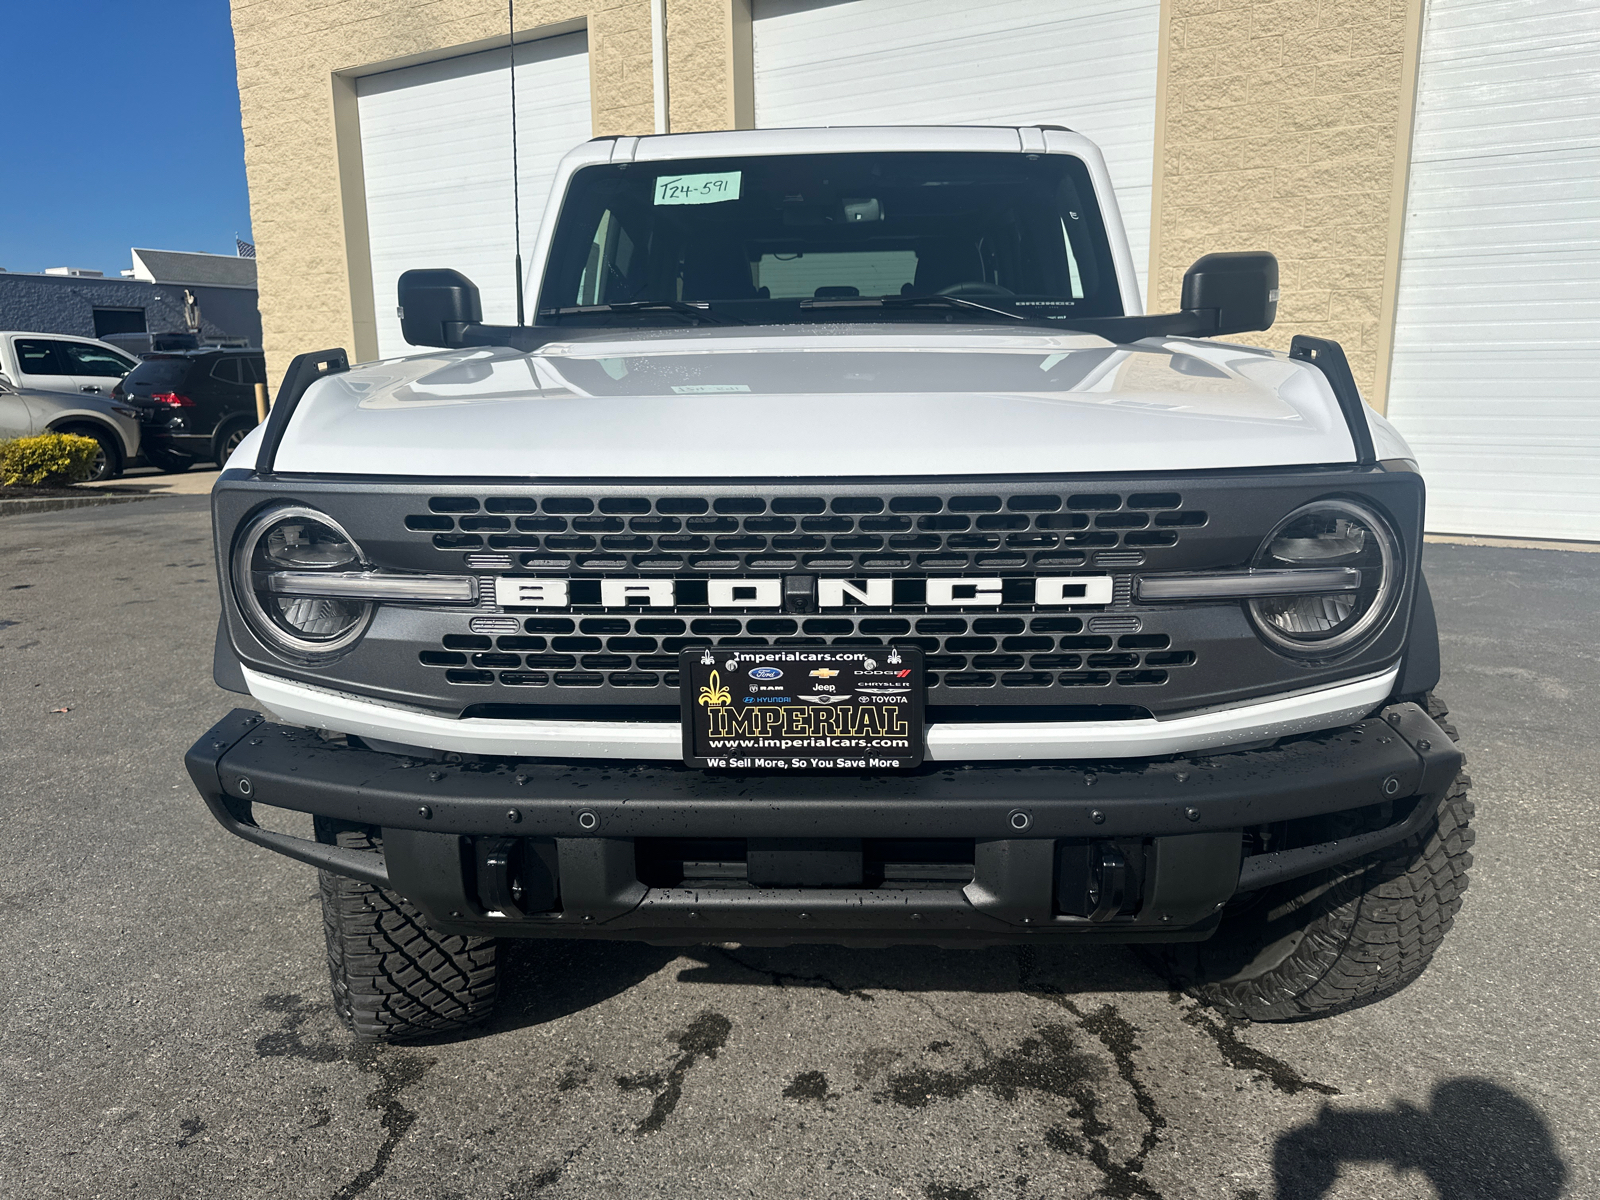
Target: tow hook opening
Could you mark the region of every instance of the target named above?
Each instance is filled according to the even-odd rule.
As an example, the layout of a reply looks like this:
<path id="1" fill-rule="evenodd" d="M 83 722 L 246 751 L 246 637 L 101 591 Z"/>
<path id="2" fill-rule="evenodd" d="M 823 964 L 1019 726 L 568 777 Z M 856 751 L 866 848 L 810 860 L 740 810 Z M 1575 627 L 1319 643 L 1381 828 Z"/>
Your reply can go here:
<path id="1" fill-rule="evenodd" d="M 1081 839 L 1061 839 L 1057 845 L 1057 873 L 1056 906 L 1058 913 L 1099 922 L 1120 916 L 1133 916 L 1139 912 L 1144 890 L 1148 841 L 1136 839 L 1097 840 Z"/>

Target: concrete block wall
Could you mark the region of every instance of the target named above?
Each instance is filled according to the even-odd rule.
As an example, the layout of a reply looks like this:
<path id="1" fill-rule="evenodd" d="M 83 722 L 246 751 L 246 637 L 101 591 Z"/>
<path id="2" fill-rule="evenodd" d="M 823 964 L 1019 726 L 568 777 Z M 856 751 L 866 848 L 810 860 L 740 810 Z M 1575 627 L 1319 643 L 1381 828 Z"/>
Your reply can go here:
<path id="1" fill-rule="evenodd" d="M 1185 267 L 1206 251 L 1265 249 L 1279 256 L 1283 291 L 1274 330 L 1235 339 L 1284 349 L 1297 331 L 1335 338 L 1343 343 L 1364 396 L 1381 409 L 1384 398 L 1409 146 L 1421 0 L 1168 0 L 1164 8 L 1164 104 L 1159 111 L 1151 311 L 1176 308 Z"/>
<path id="2" fill-rule="evenodd" d="M 93 313 L 95 308 L 143 308 L 147 331 L 156 332 L 184 331 L 184 285 L 117 279 L 54 276 L 0 272 L 0 330 L 66 334 L 87 337 L 96 337 Z M 260 335 L 254 323 L 256 294 L 248 289 L 207 288 L 195 285 L 192 289 L 199 304 L 202 333 L 216 337 L 252 337 Z"/>

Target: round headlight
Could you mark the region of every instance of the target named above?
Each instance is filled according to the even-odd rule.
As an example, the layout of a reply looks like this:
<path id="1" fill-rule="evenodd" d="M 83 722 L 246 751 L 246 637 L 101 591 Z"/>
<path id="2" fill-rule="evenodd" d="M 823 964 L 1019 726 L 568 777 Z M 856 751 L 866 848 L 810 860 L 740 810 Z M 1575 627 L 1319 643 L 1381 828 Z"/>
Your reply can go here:
<path id="1" fill-rule="evenodd" d="M 374 607 L 366 601 L 274 594 L 269 582 L 273 572 L 343 572 L 364 570 L 363 555 L 353 540 L 334 520 L 312 509 L 298 506 L 272 508 L 248 523 L 235 546 L 232 567 L 234 591 L 242 611 L 257 635 L 284 656 L 301 661 L 323 660 L 353 644 L 364 631 Z"/>
<path id="2" fill-rule="evenodd" d="M 1251 565 L 1256 569 L 1291 570 L 1298 568 L 1352 568 L 1359 572 L 1359 582 L 1354 588 L 1334 592 L 1290 595 L 1251 600 L 1248 607 L 1263 637 L 1277 649 L 1299 657 L 1323 659 L 1347 652 L 1377 630 L 1391 611 L 1400 586 L 1399 546 L 1384 520 L 1368 509 L 1350 501 L 1324 500 L 1307 505 L 1290 514 L 1264 541 Z"/>

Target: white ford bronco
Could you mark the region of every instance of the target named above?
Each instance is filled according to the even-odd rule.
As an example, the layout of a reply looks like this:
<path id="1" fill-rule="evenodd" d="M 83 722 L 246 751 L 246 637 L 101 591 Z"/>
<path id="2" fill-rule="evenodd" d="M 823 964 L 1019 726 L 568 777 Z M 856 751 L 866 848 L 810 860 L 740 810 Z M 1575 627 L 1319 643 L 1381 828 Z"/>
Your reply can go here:
<path id="1" fill-rule="evenodd" d="M 1460 907 L 1472 841 L 1461 754 L 1435 700 L 1439 639 L 1421 571 L 1424 485 L 1405 441 L 1362 402 L 1337 344 L 1298 336 L 1288 354 L 1208 339 L 1272 325 L 1279 275 L 1270 253 L 1207 254 L 1185 276 L 1180 312 L 1146 316 L 1104 161 L 1089 140 L 1059 127 L 789 130 L 595 139 L 562 161 L 530 267 L 528 320 L 486 326 L 472 281 L 435 263 L 400 277 L 401 328 L 420 354 L 350 367 L 342 350 L 298 357 L 266 423 L 238 449 L 212 492 L 222 605 L 214 675 L 272 716 L 238 708 L 197 741 L 186 763 L 212 814 L 232 834 L 320 868 L 334 1003 L 360 1038 L 402 1040 L 482 1021 L 496 999 L 496 939 L 574 937 L 700 943 L 974 946 L 1141 942 L 1193 993 L 1237 1017 L 1291 1019 L 1342 1011 L 1391 994 L 1422 972 Z M 313 815 L 314 839 L 257 823 L 257 805 Z"/>

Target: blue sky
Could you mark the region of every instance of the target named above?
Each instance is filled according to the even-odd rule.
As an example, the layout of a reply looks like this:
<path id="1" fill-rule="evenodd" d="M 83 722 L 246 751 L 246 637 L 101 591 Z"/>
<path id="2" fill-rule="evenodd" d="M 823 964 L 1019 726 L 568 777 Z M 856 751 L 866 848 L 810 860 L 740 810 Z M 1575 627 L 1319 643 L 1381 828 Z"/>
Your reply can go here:
<path id="1" fill-rule="evenodd" d="M 17 0 L 4 4 L 4 65 L 0 86 L 0 266 L 14 272 L 65 266 L 98 269 L 113 277 L 129 265 L 132 246 L 233 254 L 235 235 L 251 240 L 232 34 L 227 0 Z"/>

